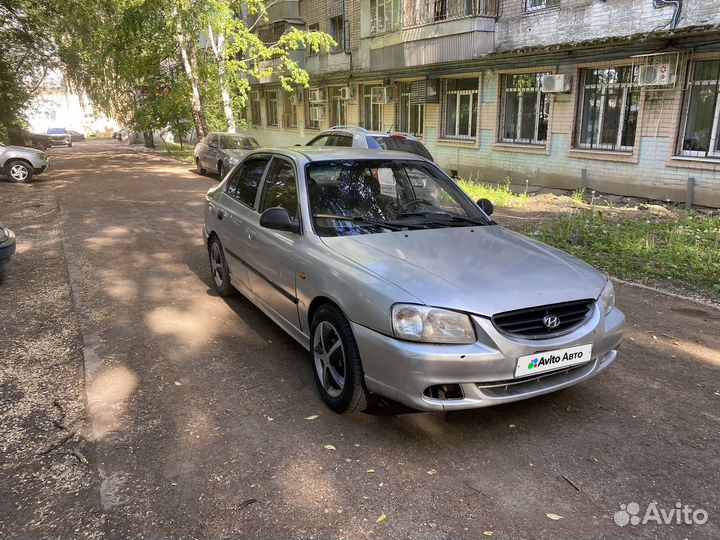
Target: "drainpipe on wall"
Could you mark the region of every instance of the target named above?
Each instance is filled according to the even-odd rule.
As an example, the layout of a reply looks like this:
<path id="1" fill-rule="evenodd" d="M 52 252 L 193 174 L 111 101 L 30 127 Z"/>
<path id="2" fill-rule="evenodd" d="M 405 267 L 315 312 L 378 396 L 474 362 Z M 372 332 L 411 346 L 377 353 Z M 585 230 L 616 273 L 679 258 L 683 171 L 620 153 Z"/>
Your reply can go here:
<path id="1" fill-rule="evenodd" d="M 671 30 L 677 27 L 682 7 L 682 0 L 653 0 L 653 7 L 657 9 L 674 6 L 674 12 L 672 17 L 670 21 L 666 24 L 656 28 L 653 31 L 665 28 L 669 26 Z"/>

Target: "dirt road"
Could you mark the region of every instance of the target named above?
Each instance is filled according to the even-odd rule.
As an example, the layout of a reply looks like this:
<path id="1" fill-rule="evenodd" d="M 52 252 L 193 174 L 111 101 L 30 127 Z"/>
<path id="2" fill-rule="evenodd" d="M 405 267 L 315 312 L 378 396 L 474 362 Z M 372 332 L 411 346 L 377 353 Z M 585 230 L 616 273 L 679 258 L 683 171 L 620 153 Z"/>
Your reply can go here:
<path id="1" fill-rule="evenodd" d="M 583 385 L 537 399 L 491 409 L 444 414 L 412 413 L 387 408 L 374 415 L 337 416 L 326 409 L 315 392 L 308 354 L 242 297 L 225 300 L 213 295 L 201 233 L 203 193 L 218 180 L 193 173 L 188 165 L 107 142 L 96 142 L 54 151 L 53 172 L 27 187 L 0 183 L 0 217 L 19 234 L 16 264 L 0 290 L 0 313 L 17 343 L 31 344 L 40 332 L 53 336 L 69 330 L 64 320 L 77 321 L 78 354 L 65 357 L 65 370 L 83 365 L 90 427 L 83 434 L 88 464 L 56 452 L 37 458 L 31 452 L 51 431 L 52 397 L 73 383 L 61 377 L 53 384 L 52 370 L 43 363 L 48 393 L 36 425 L 3 443 L 0 497 L 0 536 L 42 536 L 212 537 L 483 538 L 505 538 L 680 537 L 709 538 L 720 537 L 720 311 L 630 286 L 617 285 L 618 306 L 628 314 L 628 332 L 617 364 Z M 33 362 L 53 362 L 54 355 L 36 356 L 5 347 L 1 361 L 3 430 L 17 434 L 15 419 L 33 391 L 12 368 L 23 354 L 23 370 L 33 370 Z M 706 510 L 710 520 L 702 525 L 615 525 L 613 515 L 630 502 L 671 510 L 677 502 Z M 48 294 L 46 279 L 65 280 L 69 292 L 54 299 L 69 316 L 39 317 L 30 335 L 22 323 L 30 317 L 24 298 Z M 64 481 L 21 483 L 18 476 L 38 477 L 54 467 L 67 471 L 67 481 L 84 487 L 78 494 L 60 492 Z M 62 239 L 62 249 L 48 259 L 41 243 L 45 227 Z M 32 214 L 32 200 L 57 209 L 56 222 Z M 37 265 L 49 265 L 49 271 L 26 276 Z"/>

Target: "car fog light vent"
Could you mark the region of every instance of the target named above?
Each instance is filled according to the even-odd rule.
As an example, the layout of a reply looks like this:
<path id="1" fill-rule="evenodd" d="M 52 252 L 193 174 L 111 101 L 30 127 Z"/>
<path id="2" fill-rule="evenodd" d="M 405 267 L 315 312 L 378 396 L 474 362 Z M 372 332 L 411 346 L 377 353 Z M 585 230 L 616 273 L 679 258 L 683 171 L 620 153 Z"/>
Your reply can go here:
<path id="1" fill-rule="evenodd" d="M 427 397 L 443 400 L 463 399 L 464 395 L 462 389 L 459 384 L 445 384 L 441 385 L 434 385 L 425 389 L 424 394 Z"/>

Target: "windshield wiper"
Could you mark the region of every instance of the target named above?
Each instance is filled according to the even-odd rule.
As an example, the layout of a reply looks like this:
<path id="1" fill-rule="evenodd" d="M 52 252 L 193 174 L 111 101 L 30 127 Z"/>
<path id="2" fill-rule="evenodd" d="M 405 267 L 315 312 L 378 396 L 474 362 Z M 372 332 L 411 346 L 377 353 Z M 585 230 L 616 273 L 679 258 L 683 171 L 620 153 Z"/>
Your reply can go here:
<path id="1" fill-rule="evenodd" d="M 357 223 L 361 223 L 379 226 L 395 231 L 403 230 L 404 227 L 399 225 L 394 225 L 382 220 L 377 220 L 360 216 L 354 216 L 352 215 L 346 216 L 330 214 L 313 214 L 313 219 L 333 219 Z"/>
<path id="2" fill-rule="evenodd" d="M 413 213 L 403 213 L 398 217 L 414 217 L 419 216 L 440 224 L 446 224 L 454 222 L 465 222 L 484 226 L 489 224 L 487 222 L 477 219 L 444 212 L 417 212 Z"/>

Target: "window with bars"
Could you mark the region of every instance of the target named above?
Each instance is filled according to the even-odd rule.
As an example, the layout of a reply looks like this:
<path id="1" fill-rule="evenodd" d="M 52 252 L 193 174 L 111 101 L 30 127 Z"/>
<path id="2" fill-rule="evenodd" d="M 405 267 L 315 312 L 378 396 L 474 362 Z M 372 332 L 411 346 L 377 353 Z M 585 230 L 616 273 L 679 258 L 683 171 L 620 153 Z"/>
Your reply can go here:
<path id="1" fill-rule="evenodd" d="M 258 36 L 263 43 L 268 44 L 272 44 L 277 42 L 287 29 L 287 25 L 284 21 L 280 21 L 262 27 L 258 29 Z"/>
<path id="2" fill-rule="evenodd" d="M 266 125 L 269 126 L 278 127 L 279 124 L 278 119 L 278 90 L 275 89 L 271 90 L 266 90 L 265 93 L 266 119 Z"/>
<path id="3" fill-rule="evenodd" d="M 341 125 L 347 125 L 347 101 L 342 99 L 340 95 L 340 87 L 332 87 L 329 89 L 330 93 L 330 126 Z"/>
<path id="4" fill-rule="evenodd" d="M 553 7 L 560 5 L 560 0 L 521 0 L 523 3 L 523 9 L 527 12 L 537 11 L 548 8 Z"/>
<path id="5" fill-rule="evenodd" d="M 532 73 L 528 74 L 507 74 L 502 76 L 503 85 L 500 141 L 522 144 L 545 144 L 547 137 L 549 106 L 550 100 L 546 94 L 542 93 L 542 81 L 546 73 Z"/>
<path id="6" fill-rule="evenodd" d="M 444 90 L 442 125 L 442 134 L 443 138 L 474 140 L 477 133 L 478 93 L 479 82 L 478 78 L 469 78 L 465 79 L 447 79 L 444 84 Z"/>
<path id="7" fill-rule="evenodd" d="M 411 101 L 411 91 L 412 87 L 411 83 L 400 83 L 398 87 L 399 96 L 396 108 L 396 124 L 399 131 L 409 133 L 421 137 L 424 131 L 424 104 L 413 104 Z"/>
<path id="8" fill-rule="evenodd" d="M 363 121 L 362 126 L 367 129 L 377 131 L 382 130 L 383 104 L 373 104 L 371 97 L 371 88 L 381 85 L 363 85 L 362 116 Z"/>
<path id="9" fill-rule="evenodd" d="M 250 103 L 251 123 L 257 126 L 261 126 L 261 113 L 260 92 L 256 90 L 251 92 Z"/>
<path id="10" fill-rule="evenodd" d="M 294 98 L 295 94 L 291 94 L 288 92 L 283 92 L 283 123 L 284 127 L 294 128 L 297 127 L 297 107 L 294 102 Z"/>
<path id="11" fill-rule="evenodd" d="M 623 66 L 617 67 L 582 70 L 580 78 L 579 123 L 577 127 L 576 146 L 583 149 L 591 149 L 615 151 L 631 151 L 634 145 L 640 102 L 640 90 L 637 84 L 637 67 Z"/>
<path id="12" fill-rule="evenodd" d="M 691 64 L 685 96 L 680 153 L 684 156 L 708 158 L 720 158 L 720 59 L 697 61 Z"/>
<path id="13" fill-rule="evenodd" d="M 370 0 L 370 34 L 375 35 L 390 32 L 399 29 L 401 25 L 402 13 L 402 0 Z"/>

